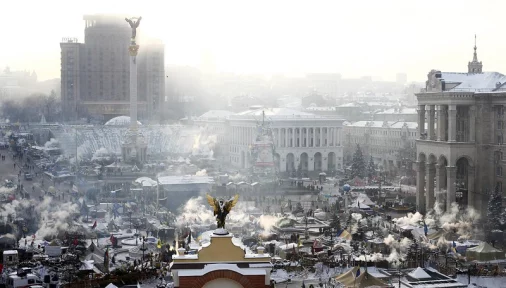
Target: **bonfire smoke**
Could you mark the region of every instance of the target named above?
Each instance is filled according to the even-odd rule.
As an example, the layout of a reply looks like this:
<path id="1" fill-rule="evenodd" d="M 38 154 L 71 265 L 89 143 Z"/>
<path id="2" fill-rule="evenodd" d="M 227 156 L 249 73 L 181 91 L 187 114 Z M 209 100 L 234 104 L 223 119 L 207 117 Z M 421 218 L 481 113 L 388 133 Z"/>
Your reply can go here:
<path id="1" fill-rule="evenodd" d="M 455 232 L 463 238 L 468 239 L 474 237 L 480 233 L 477 223 L 480 218 L 479 213 L 471 207 L 461 211 L 457 203 L 452 203 L 450 211 L 443 212 L 441 203 L 435 203 L 434 208 L 426 217 L 426 222 L 429 227 L 440 227 L 449 232 Z"/>
<path id="2" fill-rule="evenodd" d="M 204 196 L 200 196 L 189 199 L 179 210 L 179 214 L 176 218 L 176 226 L 181 227 L 188 225 L 210 225 L 216 223 L 216 219 L 210 206 Z M 250 213 L 256 209 L 244 202 L 239 201 L 227 217 L 227 224 L 235 225 L 243 227 L 252 223 L 250 219 Z M 276 221 L 270 218 L 264 218 L 264 225 L 269 226 L 270 221 L 276 223 Z"/>
<path id="3" fill-rule="evenodd" d="M 264 229 L 264 232 L 269 233 L 274 225 L 281 219 L 280 217 L 272 215 L 261 215 L 259 218 L 259 224 L 262 229 Z"/>
<path id="4" fill-rule="evenodd" d="M 13 219 L 18 218 L 22 218 L 27 221 L 36 221 L 34 223 L 38 223 L 38 229 L 36 233 L 36 236 L 41 238 L 49 236 L 56 236 L 61 231 L 68 229 L 71 222 L 71 215 L 79 211 L 77 204 L 73 204 L 69 202 L 65 203 L 53 203 L 51 197 L 44 197 L 42 201 L 38 202 L 34 200 L 20 199 L 22 200 L 14 200 L 9 203 L 5 204 L 0 207 L 0 215 L 4 221 L 10 215 Z M 26 223 L 30 226 L 31 223 Z"/>
<path id="5" fill-rule="evenodd" d="M 197 171 L 195 175 L 196 176 L 208 176 L 207 171 L 206 169 L 202 169 L 202 170 Z"/>

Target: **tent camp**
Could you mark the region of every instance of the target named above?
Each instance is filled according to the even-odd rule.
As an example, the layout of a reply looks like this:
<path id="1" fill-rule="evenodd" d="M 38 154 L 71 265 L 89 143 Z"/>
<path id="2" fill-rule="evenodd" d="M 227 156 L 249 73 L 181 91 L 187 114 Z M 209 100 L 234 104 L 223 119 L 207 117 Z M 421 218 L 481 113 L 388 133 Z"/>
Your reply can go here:
<path id="1" fill-rule="evenodd" d="M 354 267 L 346 272 L 334 278 L 336 282 L 340 283 L 345 287 L 354 287 L 358 288 L 373 287 L 393 287 L 385 282 L 373 276 L 366 271 L 361 271 L 358 277 L 356 277 L 359 267 Z"/>
<path id="2" fill-rule="evenodd" d="M 484 242 L 479 245 L 475 247 L 467 249 L 466 254 L 467 261 L 474 261 L 472 260 L 483 262 L 481 261 L 485 261 L 498 260 L 505 259 L 505 253 L 502 251 L 493 247 L 489 244 L 485 242 Z"/>
<path id="3" fill-rule="evenodd" d="M 436 241 L 440 238 L 446 235 L 448 233 L 443 229 L 441 229 L 437 231 L 432 233 L 428 233 L 427 238 L 430 240 L 436 240 Z"/>
<path id="4" fill-rule="evenodd" d="M 360 193 L 359 195 L 358 193 L 357 201 L 360 202 L 361 206 L 363 204 L 370 206 L 374 206 L 377 204 L 371 200 L 370 199 L 366 194 Z"/>
<path id="5" fill-rule="evenodd" d="M 359 210 L 366 211 L 371 210 L 371 207 L 365 204 L 363 204 L 358 201 L 355 201 L 349 205 L 348 208 Z"/>
<path id="6" fill-rule="evenodd" d="M 338 231 L 336 235 L 336 237 L 347 240 L 352 240 L 352 235 L 346 230 L 341 230 L 343 231 Z"/>

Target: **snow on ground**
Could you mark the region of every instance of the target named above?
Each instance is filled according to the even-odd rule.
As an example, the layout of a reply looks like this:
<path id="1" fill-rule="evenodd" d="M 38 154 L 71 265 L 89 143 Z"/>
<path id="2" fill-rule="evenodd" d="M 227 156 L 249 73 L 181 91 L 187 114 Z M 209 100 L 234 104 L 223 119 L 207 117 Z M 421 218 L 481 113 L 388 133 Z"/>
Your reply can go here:
<path id="1" fill-rule="evenodd" d="M 470 282 L 469 287 L 477 287 L 498 288 L 502 288 L 506 287 L 506 277 L 480 277 L 472 276 Z M 468 276 L 466 275 L 457 275 L 457 280 L 462 283 L 464 284 L 468 284 Z"/>
<path id="2" fill-rule="evenodd" d="M 288 272 L 283 269 L 277 269 L 271 273 L 271 280 L 273 280 L 277 283 L 286 283 L 289 279 L 294 282 L 309 281 L 315 280 L 324 279 L 328 280 L 330 277 L 334 277 L 343 273 L 348 268 L 342 268 L 338 267 L 334 268 L 329 268 L 324 266 L 320 263 L 315 264 L 316 272 L 312 273 L 306 270 L 299 272 Z"/>

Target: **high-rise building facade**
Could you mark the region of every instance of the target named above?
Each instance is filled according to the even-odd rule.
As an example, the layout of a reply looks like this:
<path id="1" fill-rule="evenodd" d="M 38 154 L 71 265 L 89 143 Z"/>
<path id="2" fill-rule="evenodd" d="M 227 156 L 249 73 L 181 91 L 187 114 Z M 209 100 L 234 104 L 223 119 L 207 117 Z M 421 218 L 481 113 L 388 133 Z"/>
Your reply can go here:
<path id="1" fill-rule="evenodd" d="M 506 157 L 503 157 L 505 121 L 504 113 L 506 105 L 506 76 L 498 72 L 482 72 L 482 63 L 478 61 L 475 44 L 473 59 L 468 65 L 467 73 L 444 72 L 433 70 L 429 72 L 426 88 L 416 95 L 418 102 L 418 138 L 416 146 L 417 150 L 417 207 L 419 211 L 427 211 L 433 208 L 435 203 L 443 204 L 448 211 L 455 202 L 462 208 L 470 206 L 480 210 L 485 210 L 490 193 L 496 192 L 504 196 L 504 175 L 502 166 L 506 165 Z"/>
<path id="2" fill-rule="evenodd" d="M 64 38 L 60 44 L 61 50 L 61 95 L 65 120 L 72 120 L 90 115 L 103 116 L 106 120 L 117 116 L 129 114 L 129 55 L 128 48 L 131 37 L 131 29 L 122 16 L 114 15 L 85 15 L 85 36 L 84 43 L 80 43 L 74 38 Z M 145 120 L 156 120 L 164 101 L 165 82 L 164 61 L 164 45 L 161 41 L 144 39 L 141 31 L 138 31 L 140 42 L 139 54 L 137 58 L 138 64 L 138 108 L 139 118 Z"/>

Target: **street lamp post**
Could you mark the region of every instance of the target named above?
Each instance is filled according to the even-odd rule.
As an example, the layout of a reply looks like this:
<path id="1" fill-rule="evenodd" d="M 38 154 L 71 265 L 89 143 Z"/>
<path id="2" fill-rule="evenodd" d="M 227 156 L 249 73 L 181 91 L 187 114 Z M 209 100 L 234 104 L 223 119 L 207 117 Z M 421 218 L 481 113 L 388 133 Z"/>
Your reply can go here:
<path id="1" fill-rule="evenodd" d="M 146 249 L 145 246 L 145 238 L 143 235 L 142 240 L 142 249 L 141 247 L 142 255 L 142 265 L 141 267 L 144 272 L 144 268 L 145 254 Z"/>

